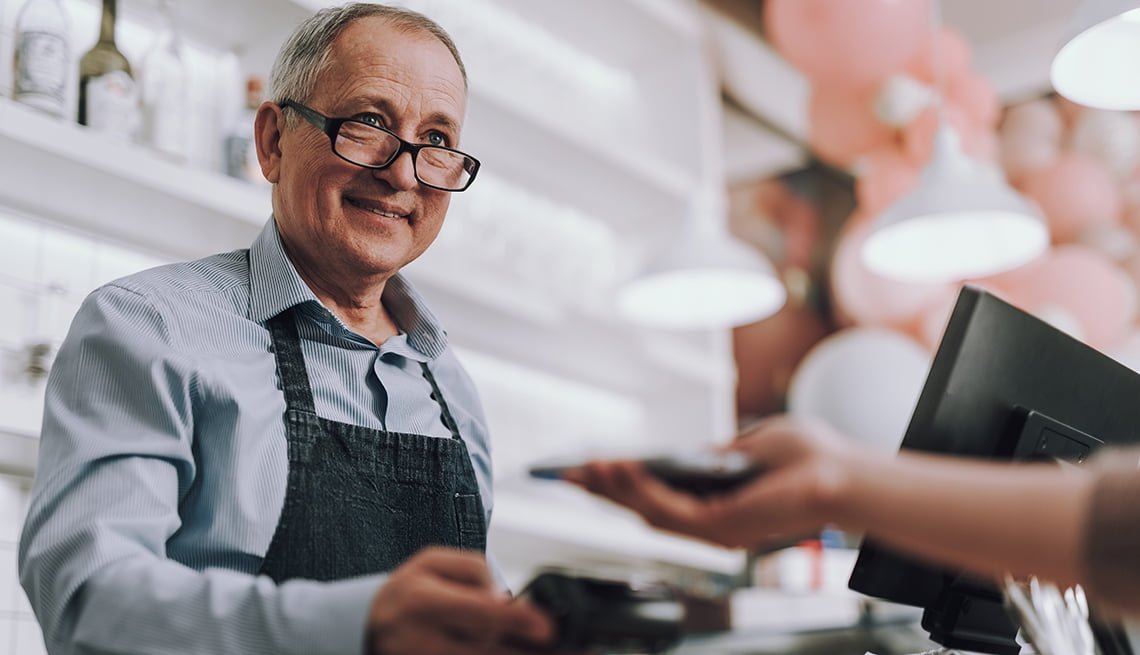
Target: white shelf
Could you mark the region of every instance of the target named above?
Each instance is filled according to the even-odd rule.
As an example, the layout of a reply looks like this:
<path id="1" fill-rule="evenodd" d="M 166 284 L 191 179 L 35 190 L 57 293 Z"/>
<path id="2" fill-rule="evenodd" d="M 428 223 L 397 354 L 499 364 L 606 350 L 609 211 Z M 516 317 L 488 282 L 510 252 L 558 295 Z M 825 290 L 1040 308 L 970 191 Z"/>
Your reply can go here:
<path id="1" fill-rule="evenodd" d="M 445 268 L 446 252 L 431 252 L 431 262 L 411 264 L 406 273 L 427 298 L 445 325 L 452 326 L 457 341 L 467 348 L 485 352 L 609 390 L 640 395 L 682 384 L 701 387 L 724 380 L 724 364 L 709 356 L 704 344 L 694 344 L 686 335 L 663 332 L 651 333 L 613 317 L 589 316 L 561 307 L 554 301 L 531 295 L 484 271 Z"/>
<path id="2" fill-rule="evenodd" d="M 191 37 L 196 43 L 221 51 L 234 51 L 240 53 L 250 48 L 268 44 L 279 44 L 293 28 L 315 11 L 291 0 L 193 0 L 176 3 L 175 14 L 183 33 Z M 152 26 L 159 25 L 160 19 L 157 0 L 120 0 L 119 7 L 122 19 Z M 82 0 L 93 7 L 99 5 L 99 0 Z"/>
<path id="3" fill-rule="evenodd" d="M 669 162 L 643 155 L 636 147 L 584 131 L 574 133 L 569 123 L 531 113 L 508 97 L 508 90 L 495 88 L 493 81 L 478 82 L 472 81 L 463 146 L 477 155 L 485 166 L 525 185 L 543 189 L 552 199 L 569 204 L 587 213 L 605 218 L 617 229 L 625 233 L 677 229 L 689 210 L 686 200 L 694 178 Z"/>
<path id="4" fill-rule="evenodd" d="M 43 384 L 35 385 L 2 377 L 0 381 L 0 474 L 13 474 L 30 476 L 35 468 L 39 442 L 38 437 L 42 421 L 42 405 L 44 389 Z"/>
<path id="5" fill-rule="evenodd" d="M 0 102 L 0 203 L 32 215 L 106 235 L 178 257 L 197 257 L 248 245 L 270 215 L 268 192 L 215 173 L 188 168 L 168 160 L 139 145 L 116 140 L 74 124 L 53 119 L 5 99 Z"/>
<path id="6" fill-rule="evenodd" d="M 39 440 L 36 436 L 20 433 L 13 433 L 0 430 L 0 474 L 30 477 L 34 474 L 38 455 Z"/>

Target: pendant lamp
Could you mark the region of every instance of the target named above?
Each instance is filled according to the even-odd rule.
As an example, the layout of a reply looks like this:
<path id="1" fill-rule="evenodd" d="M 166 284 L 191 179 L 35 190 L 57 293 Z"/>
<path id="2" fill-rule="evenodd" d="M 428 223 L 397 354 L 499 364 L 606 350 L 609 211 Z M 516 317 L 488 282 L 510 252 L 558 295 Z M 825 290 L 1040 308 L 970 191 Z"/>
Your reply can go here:
<path id="1" fill-rule="evenodd" d="M 725 234 L 689 230 L 653 256 L 643 271 L 620 290 L 617 301 L 619 310 L 628 320 L 645 326 L 668 329 L 720 329 L 754 322 L 772 315 L 782 307 L 786 299 L 785 289 L 770 262 L 760 253 Z"/>
<path id="2" fill-rule="evenodd" d="M 728 205 L 723 147 L 723 110 L 717 74 L 709 58 L 703 56 L 699 64 L 708 70 L 701 77 L 702 91 L 695 94 L 698 122 L 703 132 L 698 142 L 701 176 L 695 179 L 685 216 L 664 247 L 652 252 L 638 274 L 626 282 L 616 293 L 617 311 L 630 322 L 653 328 L 677 330 L 721 330 L 761 320 L 777 312 L 786 300 L 785 288 L 772 265 L 761 252 L 732 238 L 725 228 Z"/>
<path id="3" fill-rule="evenodd" d="M 945 119 L 939 53 L 935 49 L 936 104 L 940 125 L 936 133 L 932 157 L 921 173 L 917 187 L 876 218 L 870 235 L 864 243 L 861 256 L 868 269 L 885 277 L 916 283 L 955 282 L 1006 271 L 1026 263 L 1044 252 L 1049 244 L 1049 235 L 1043 218 L 1038 211 L 1004 182 L 1002 175 L 996 167 L 976 161 L 963 152 L 958 136 Z M 931 14 L 936 29 L 940 20 L 939 4 L 934 2 Z"/>
<path id="4" fill-rule="evenodd" d="M 1037 257 L 1048 248 L 1049 236 L 1043 219 L 1033 207 L 1003 181 L 999 170 L 973 160 L 962 151 L 955 130 L 944 124 L 936 133 L 933 157 L 921 174 L 917 187 L 878 217 L 862 251 L 863 261 L 869 269 L 885 277 L 914 282 L 953 282 L 997 273 L 1017 267 Z"/>
<path id="5" fill-rule="evenodd" d="M 1080 104 L 1107 110 L 1140 110 L 1140 0 L 1086 0 L 1075 13 L 1066 43 L 1055 56 L 1051 68 L 1051 81 L 1056 91 L 1066 98 Z"/>

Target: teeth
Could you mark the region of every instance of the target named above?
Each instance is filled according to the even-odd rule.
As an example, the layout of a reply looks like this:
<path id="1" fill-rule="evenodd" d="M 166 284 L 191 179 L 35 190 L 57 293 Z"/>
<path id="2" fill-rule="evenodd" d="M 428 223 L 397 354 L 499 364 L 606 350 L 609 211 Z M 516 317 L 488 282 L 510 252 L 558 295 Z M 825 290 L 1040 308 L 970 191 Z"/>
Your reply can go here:
<path id="1" fill-rule="evenodd" d="M 367 206 L 357 202 L 352 202 L 352 204 L 371 213 L 389 218 L 402 219 L 405 217 L 399 214 L 389 212 L 376 208 Z"/>

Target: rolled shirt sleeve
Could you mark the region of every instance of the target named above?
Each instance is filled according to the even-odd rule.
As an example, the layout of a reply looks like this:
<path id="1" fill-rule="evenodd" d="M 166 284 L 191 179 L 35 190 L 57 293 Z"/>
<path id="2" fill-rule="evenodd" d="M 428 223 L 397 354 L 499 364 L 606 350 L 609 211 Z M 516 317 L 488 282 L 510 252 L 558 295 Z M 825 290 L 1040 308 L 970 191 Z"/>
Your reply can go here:
<path id="1" fill-rule="evenodd" d="M 48 649 L 53 655 L 115 652 L 157 654 L 277 653 L 357 655 L 363 651 L 366 617 L 372 598 L 385 578 L 378 576 L 328 583 L 295 580 L 278 586 L 266 577 L 217 568 L 196 569 L 167 557 L 167 541 L 182 528 L 178 506 L 197 481 L 193 422 L 197 382 L 191 357 L 172 344 L 170 325 L 158 304 L 132 290 L 112 285 L 97 290 L 84 302 L 61 349 L 48 383 L 39 470 L 19 549 L 20 578 L 44 631 Z"/>

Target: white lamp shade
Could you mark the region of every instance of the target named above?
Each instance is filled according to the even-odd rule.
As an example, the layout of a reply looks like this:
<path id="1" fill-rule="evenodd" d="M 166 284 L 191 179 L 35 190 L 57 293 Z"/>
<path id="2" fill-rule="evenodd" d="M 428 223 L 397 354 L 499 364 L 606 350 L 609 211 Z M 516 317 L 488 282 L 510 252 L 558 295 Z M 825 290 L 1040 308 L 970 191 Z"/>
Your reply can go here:
<path id="1" fill-rule="evenodd" d="M 1140 110 L 1140 0 L 1086 0 L 1074 17 L 1070 37 L 1054 58 L 1051 69 L 1051 82 L 1058 93 L 1079 104 L 1109 110 Z"/>
<path id="2" fill-rule="evenodd" d="M 1029 262 L 1048 249 L 1049 237 L 1045 222 L 1036 210 L 1004 182 L 996 169 L 978 164 L 960 151 L 955 133 L 946 126 L 936 134 L 934 156 L 922 173 L 917 187 L 878 217 L 862 251 L 863 262 L 870 270 L 882 276 L 917 283 L 953 282 L 1002 272 Z"/>
<path id="3" fill-rule="evenodd" d="M 617 299 L 619 312 L 630 321 L 647 326 L 668 329 L 720 329 L 754 322 L 772 315 L 782 307 L 786 299 L 786 291 L 770 263 L 758 252 L 728 237 L 703 236 L 692 239 L 679 239 L 665 252 L 653 258 L 644 272 L 622 287 Z"/>

